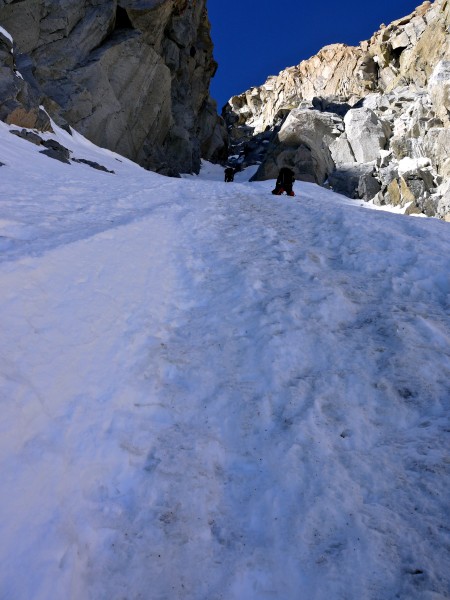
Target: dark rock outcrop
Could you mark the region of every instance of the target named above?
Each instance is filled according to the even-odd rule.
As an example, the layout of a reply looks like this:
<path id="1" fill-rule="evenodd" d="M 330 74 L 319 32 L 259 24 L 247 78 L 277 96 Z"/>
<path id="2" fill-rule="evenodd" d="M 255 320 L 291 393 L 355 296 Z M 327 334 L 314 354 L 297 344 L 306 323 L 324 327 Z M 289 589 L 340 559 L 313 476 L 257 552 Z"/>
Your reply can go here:
<path id="1" fill-rule="evenodd" d="M 23 127 L 45 131 L 51 130 L 50 120 L 44 111 L 40 108 L 39 104 L 40 96 L 38 91 L 31 85 L 25 81 L 22 75 L 17 71 L 16 58 L 13 48 L 12 40 L 0 28 L 0 119 L 8 124 L 14 124 Z"/>
<path id="2" fill-rule="evenodd" d="M 58 124 L 68 123 L 96 144 L 106 147 L 138 162 L 145 167 L 169 175 L 199 170 L 201 156 L 214 161 L 222 157 L 225 149 L 226 132 L 209 95 L 209 83 L 216 70 L 205 0 L 60 0 L 46 1 L 32 0 L 4 1 L 0 5 L 0 23 L 13 37 L 15 44 L 15 66 L 11 64 L 11 57 L 0 56 L 11 81 L 7 82 L 6 72 L 0 75 L 0 118 L 25 127 L 36 127 L 17 119 L 17 111 L 26 110 L 28 104 L 38 110 L 41 102 Z M 11 109 L 11 103 L 19 98 L 16 114 Z M 15 68 L 20 71 L 21 77 L 10 74 Z"/>
<path id="3" fill-rule="evenodd" d="M 71 157 L 72 152 L 55 139 L 49 138 L 43 138 L 34 131 L 27 129 L 17 130 L 19 129 L 11 129 L 10 133 L 35 145 L 46 148 L 39 153 L 49 156 L 48 157 L 70 165 L 72 162 L 84 164 L 94 169 L 113 174 L 116 172 L 110 170 L 96 162 L 88 159 Z"/>

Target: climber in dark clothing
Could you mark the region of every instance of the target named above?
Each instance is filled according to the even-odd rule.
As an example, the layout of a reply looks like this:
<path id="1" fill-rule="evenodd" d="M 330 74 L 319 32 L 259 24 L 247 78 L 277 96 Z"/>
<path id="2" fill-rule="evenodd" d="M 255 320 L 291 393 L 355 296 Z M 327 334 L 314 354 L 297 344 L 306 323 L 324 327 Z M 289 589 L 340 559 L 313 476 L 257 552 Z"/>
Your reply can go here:
<path id="1" fill-rule="evenodd" d="M 290 196 L 294 196 L 293 185 L 295 178 L 293 171 L 286 167 L 280 169 L 275 188 L 271 193 L 275 195 L 280 195 L 286 192 Z"/>
<path id="2" fill-rule="evenodd" d="M 232 167 L 227 167 L 225 170 L 224 175 L 225 173 L 225 177 L 224 181 L 227 182 L 232 182 L 234 181 L 235 169 Z"/>

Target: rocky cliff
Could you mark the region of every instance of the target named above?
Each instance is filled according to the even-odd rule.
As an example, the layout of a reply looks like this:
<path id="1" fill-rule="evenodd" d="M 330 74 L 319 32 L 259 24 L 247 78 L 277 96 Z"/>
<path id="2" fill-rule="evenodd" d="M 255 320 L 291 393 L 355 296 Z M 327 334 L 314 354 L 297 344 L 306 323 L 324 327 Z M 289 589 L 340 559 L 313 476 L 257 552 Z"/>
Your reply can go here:
<path id="1" fill-rule="evenodd" d="M 40 105 L 60 124 L 69 124 L 95 143 L 115 151 L 152 170 L 171 175 L 181 172 L 198 172 L 201 157 L 217 160 L 224 152 L 226 132 L 209 95 L 209 83 L 216 70 L 205 0 L 0 0 L 0 24 L 5 30 L 0 36 L 0 119 L 23 127 L 44 128 L 50 126 Z M 10 33 L 14 41 L 13 48 L 6 32 Z"/>
<path id="2" fill-rule="evenodd" d="M 242 165 L 261 162 L 256 179 L 273 178 L 282 165 L 291 166 L 299 179 L 329 185 L 334 189 L 351 197 L 372 200 L 379 204 L 399 204 L 409 211 L 450 218 L 450 0 L 436 0 L 433 4 L 425 2 L 409 15 L 381 28 L 368 40 L 355 47 L 338 44 L 325 47 L 315 56 L 268 79 L 264 84 L 232 98 L 223 111 L 233 143 L 232 151 Z"/>

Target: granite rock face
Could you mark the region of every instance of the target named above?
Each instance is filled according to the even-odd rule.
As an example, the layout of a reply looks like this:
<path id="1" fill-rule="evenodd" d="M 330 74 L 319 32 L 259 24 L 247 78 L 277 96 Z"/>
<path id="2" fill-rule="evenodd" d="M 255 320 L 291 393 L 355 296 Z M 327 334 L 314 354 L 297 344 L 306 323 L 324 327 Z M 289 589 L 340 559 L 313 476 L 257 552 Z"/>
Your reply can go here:
<path id="1" fill-rule="evenodd" d="M 331 186 L 334 190 L 351 197 L 374 201 L 379 204 L 396 204 L 409 211 L 446 217 L 448 204 L 448 183 L 450 171 L 450 0 L 435 0 L 434 4 L 426 1 L 411 14 L 386 26 L 382 25 L 372 38 L 355 47 L 338 44 L 325 47 L 315 56 L 268 79 L 265 83 L 230 99 L 223 112 L 230 135 L 231 153 L 239 156 L 242 166 L 262 162 L 254 179 L 271 179 L 282 165 L 291 166 L 299 179 Z M 255 148 L 255 140 L 259 140 L 263 133 L 270 143 Z M 325 133 L 322 125 L 328 119 L 330 129 Z M 404 173 L 405 160 L 409 159 L 409 169 Z M 294 136 L 292 132 L 293 122 L 297 123 Z M 246 152 L 252 144 L 252 152 Z"/>
<path id="2" fill-rule="evenodd" d="M 380 154 L 380 150 L 384 150 L 390 133 L 390 128 L 388 123 L 383 123 L 378 117 L 374 111 L 369 108 L 362 107 L 358 109 L 349 110 L 344 118 L 346 138 L 349 143 L 356 161 L 360 163 L 367 163 L 376 160 Z"/>
<path id="3" fill-rule="evenodd" d="M 304 180 L 321 184 L 333 170 L 334 166 L 330 149 L 331 145 L 340 133 L 336 126 L 341 119 L 329 113 L 322 113 L 299 108 L 291 111 L 278 134 L 277 139 L 278 143 L 271 145 L 266 158 L 260 168 L 259 176 L 264 179 L 276 178 L 281 167 L 286 166 L 297 170 L 300 168 L 304 176 Z"/>
<path id="4" fill-rule="evenodd" d="M 171 175 L 181 172 L 198 172 L 201 157 L 216 161 L 222 156 L 226 145 L 226 132 L 209 95 L 209 83 L 216 70 L 205 0 L 23 0 L 19 2 L 4 0 L 0 4 L 0 25 L 12 35 L 15 43 L 15 64 L 26 85 L 33 89 L 35 106 L 41 103 L 56 122 L 69 124 L 96 144 L 109 148 L 152 170 Z M 8 98 L 2 93 L 0 97 L 1 111 Z"/>

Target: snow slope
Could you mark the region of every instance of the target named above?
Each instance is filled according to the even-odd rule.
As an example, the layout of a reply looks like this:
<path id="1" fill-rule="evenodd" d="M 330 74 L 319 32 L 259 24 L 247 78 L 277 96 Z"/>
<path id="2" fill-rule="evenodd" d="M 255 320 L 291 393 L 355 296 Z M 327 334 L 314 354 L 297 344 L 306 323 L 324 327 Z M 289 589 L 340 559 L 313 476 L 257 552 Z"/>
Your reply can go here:
<path id="1" fill-rule="evenodd" d="M 271 182 L 222 184 L 209 168 L 206 178 L 169 179 L 145 171 L 126 160 L 58 129 L 58 139 L 78 157 L 97 161 L 116 174 L 99 172 L 84 164 L 65 165 L 40 154 L 38 147 L 14 136 L 0 122 L 0 287 L 0 389 L 2 408 L 0 444 L 0 600 L 438 600 L 450 597 L 449 449 L 450 349 L 450 231 L 448 223 L 365 210 L 356 203 L 310 184 L 296 184 L 296 199 L 271 196 Z"/>

